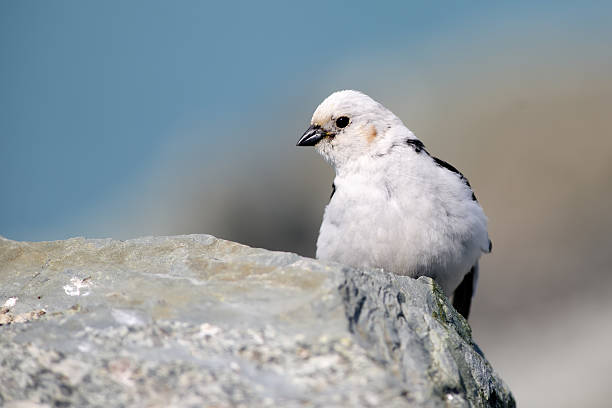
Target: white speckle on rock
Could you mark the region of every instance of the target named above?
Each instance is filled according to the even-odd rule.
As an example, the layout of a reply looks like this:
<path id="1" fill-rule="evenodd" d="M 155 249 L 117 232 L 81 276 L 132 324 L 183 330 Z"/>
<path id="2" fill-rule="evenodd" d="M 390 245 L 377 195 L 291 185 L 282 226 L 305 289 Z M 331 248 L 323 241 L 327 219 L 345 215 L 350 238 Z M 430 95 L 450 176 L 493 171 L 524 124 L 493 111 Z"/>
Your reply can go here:
<path id="1" fill-rule="evenodd" d="M 93 348 L 91 344 L 87 342 L 83 342 L 85 343 L 80 343 L 77 347 L 80 352 L 87 353 L 91 352 Z"/>
<path id="2" fill-rule="evenodd" d="M 264 344 L 264 340 L 262 336 L 254 330 L 250 329 L 247 332 L 257 344 Z"/>
<path id="3" fill-rule="evenodd" d="M 380 400 L 375 394 L 368 392 L 369 393 L 365 393 L 364 397 L 367 404 L 371 406 L 380 406 Z"/>
<path id="4" fill-rule="evenodd" d="M 200 325 L 199 337 L 212 336 L 213 336 L 221 332 L 221 330 L 219 327 L 212 325 L 208 323 L 204 323 Z"/>
<path id="5" fill-rule="evenodd" d="M 83 279 L 78 277 L 72 277 L 70 280 L 70 284 L 64 285 L 63 288 L 65 292 L 68 296 L 87 296 L 91 294 L 90 288 L 91 284 L 88 280 L 88 278 Z"/>
<path id="6" fill-rule="evenodd" d="M 15 306 L 18 299 L 18 297 L 11 297 L 7 299 L 3 305 L 3 307 L 5 307 L 10 308 Z"/>
<path id="7" fill-rule="evenodd" d="M 127 326 L 140 326 L 144 325 L 144 321 L 138 316 L 134 313 L 126 310 L 116 309 L 112 309 L 111 313 L 113 317 L 118 323 L 123 324 Z"/>

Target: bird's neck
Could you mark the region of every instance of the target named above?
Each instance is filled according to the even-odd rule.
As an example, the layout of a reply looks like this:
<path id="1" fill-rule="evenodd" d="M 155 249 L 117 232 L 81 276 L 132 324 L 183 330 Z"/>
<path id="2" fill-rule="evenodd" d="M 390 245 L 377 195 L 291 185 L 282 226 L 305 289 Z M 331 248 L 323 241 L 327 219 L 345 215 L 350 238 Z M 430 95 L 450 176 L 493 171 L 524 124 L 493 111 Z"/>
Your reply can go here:
<path id="1" fill-rule="evenodd" d="M 366 155 L 350 160 L 336 162 L 333 166 L 337 177 L 342 178 L 355 178 L 370 177 L 374 174 L 378 174 L 377 172 L 381 170 L 385 163 L 381 160 L 377 160 L 377 157 L 367 156 Z"/>

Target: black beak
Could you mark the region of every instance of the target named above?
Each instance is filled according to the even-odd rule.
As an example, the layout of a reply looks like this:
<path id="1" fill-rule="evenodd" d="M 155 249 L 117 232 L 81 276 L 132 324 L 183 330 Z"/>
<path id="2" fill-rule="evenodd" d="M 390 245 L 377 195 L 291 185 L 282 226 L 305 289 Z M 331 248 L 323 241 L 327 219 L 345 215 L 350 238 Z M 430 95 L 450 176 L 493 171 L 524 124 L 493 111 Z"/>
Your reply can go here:
<path id="1" fill-rule="evenodd" d="M 317 144 L 321 139 L 327 136 L 330 136 L 331 134 L 322 129 L 319 125 L 311 125 L 304 133 L 298 141 L 296 145 L 299 146 L 313 146 Z"/>

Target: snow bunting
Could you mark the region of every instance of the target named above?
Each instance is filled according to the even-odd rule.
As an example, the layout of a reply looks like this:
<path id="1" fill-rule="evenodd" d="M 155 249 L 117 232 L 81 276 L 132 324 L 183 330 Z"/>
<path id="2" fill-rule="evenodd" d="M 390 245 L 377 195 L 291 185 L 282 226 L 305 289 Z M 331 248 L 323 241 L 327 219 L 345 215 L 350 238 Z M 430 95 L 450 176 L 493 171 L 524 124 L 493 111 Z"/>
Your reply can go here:
<path id="1" fill-rule="evenodd" d="M 310 126 L 298 141 L 297 146 L 313 146 L 333 167 L 336 174 L 332 187 L 332 196 L 325 210 L 318 238 L 316 255 L 318 259 L 334 261 L 356 267 L 375 267 L 400 275 L 415 277 L 425 275 L 435 279 L 448 297 L 453 296 L 453 306 L 467 319 L 478 276 L 478 264 L 481 254 L 491 252 L 491 245 L 487 230 L 487 219 L 466 178 L 453 166 L 429 154 L 424 145 L 391 111 L 361 92 L 346 90 L 333 93 L 318 106 L 313 115 Z"/>

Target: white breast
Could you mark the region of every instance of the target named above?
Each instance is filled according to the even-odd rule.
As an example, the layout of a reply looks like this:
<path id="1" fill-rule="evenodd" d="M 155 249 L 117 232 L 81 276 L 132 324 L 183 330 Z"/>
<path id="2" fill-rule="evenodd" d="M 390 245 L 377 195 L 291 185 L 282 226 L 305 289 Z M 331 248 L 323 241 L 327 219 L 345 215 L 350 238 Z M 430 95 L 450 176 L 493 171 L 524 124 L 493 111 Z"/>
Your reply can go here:
<path id="1" fill-rule="evenodd" d="M 426 275 L 436 279 L 447 295 L 451 294 L 488 246 L 486 218 L 479 204 L 471 199 L 471 191 L 456 174 L 436 165 L 426 153 L 417 154 L 412 151 L 399 151 L 392 154 L 360 163 L 351 171 L 337 176 L 335 180 L 336 191 L 325 211 L 317 244 L 317 258 L 335 261 L 357 267 L 377 267 L 393 273 L 414 277 Z"/>

